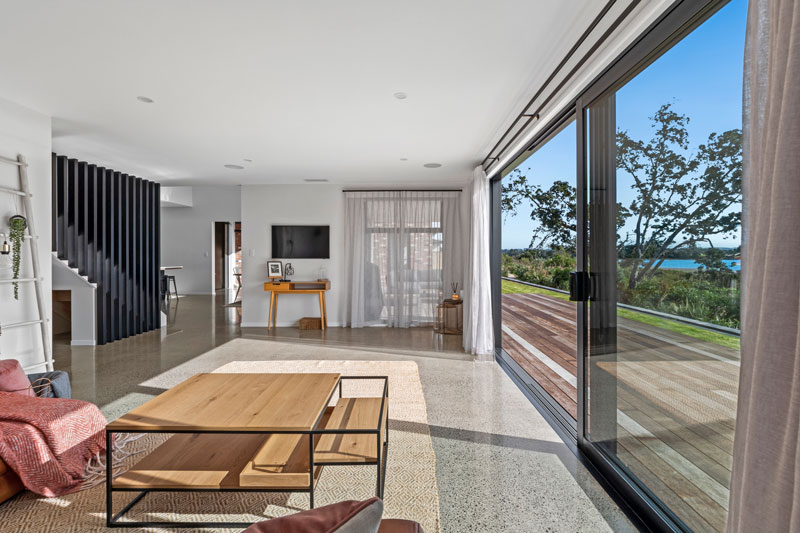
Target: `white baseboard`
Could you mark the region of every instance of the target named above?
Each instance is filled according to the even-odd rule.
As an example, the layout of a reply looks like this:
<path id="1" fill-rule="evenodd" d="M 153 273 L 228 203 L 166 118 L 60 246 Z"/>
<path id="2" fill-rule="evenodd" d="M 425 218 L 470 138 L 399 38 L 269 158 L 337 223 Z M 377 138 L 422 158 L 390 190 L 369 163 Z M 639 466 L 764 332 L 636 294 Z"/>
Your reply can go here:
<path id="1" fill-rule="evenodd" d="M 239 327 L 248 328 L 265 328 L 269 327 L 268 322 L 242 322 Z M 298 327 L 298 321 L 285 322 L 277 321 L 277 327 Z M 341 327 L 341 323 L 335 323 L 329 322 L 327 327 Z"/>
<path id="2" fill-rule="evenodd" d="M 240 323 L 240 327 L 249 327 L 260 328 L 264 328 L 268 327 L 268 323 L 266 321 L 264 322 L 242 322 Z"/>
<path id="3" fill-rule="evenodd" d="M 71 345 L 74 346 L 94 346 L 96 345 L 96 341 L 94 340 L 71 340 Z"/>

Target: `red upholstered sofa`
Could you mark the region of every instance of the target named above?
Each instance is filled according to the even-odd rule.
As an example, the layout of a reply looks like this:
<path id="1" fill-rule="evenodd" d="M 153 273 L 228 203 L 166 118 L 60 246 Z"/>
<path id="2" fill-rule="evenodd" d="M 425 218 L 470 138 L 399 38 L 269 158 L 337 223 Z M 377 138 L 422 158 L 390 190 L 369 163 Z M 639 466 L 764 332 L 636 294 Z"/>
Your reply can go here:
<path id="1" fill-rule="evenodd" d="M 387 519 L 381 519 L 383 510 L 383 503 L 378 497 L 363 501 L 345 501 L 254 524 L 245 530 L 245 533 L 361 533 L 368 532 L 387 533 L 423 533 L 422 529 L 418 523 L 409 520 Z"/>
<path id="2" fill-rule="evenodd" d="M 393 519 L 382 519 L 378 532 L 379 533 L 423 533 L 421 526 L 416 522 L 407 520 Z"/>

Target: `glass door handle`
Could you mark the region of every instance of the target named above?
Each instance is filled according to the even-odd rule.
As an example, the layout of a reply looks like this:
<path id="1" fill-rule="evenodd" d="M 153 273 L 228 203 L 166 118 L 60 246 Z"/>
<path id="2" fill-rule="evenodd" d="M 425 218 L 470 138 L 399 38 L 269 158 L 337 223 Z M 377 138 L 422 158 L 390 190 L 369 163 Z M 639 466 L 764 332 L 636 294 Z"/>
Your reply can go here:
<path id="1" fill-rule="evenodd" d="M 590 299 L 591 291 L 591 282 L 589 274 L 583 271 L 575 271 L 570 272 L 569 285 L 569 299 L 572 301 L 587 301 Z"/>

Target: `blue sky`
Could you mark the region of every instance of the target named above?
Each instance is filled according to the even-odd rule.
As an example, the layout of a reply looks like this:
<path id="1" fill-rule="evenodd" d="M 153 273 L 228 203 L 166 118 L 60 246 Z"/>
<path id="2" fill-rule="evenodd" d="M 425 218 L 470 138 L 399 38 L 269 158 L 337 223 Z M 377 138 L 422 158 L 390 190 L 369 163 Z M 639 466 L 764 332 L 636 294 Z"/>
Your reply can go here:
<path id="1" fill-rule="evenodd" d="M 747 4 L 747 0 L 733 0 L 716 14 L 624 86 L 617 93 L 617 128 L 627 130 L 633 139 L 649 140 L 652 135 L 649 118 L 663 103 L 672 102 L 676 112 L 690 116 L 689 130 L 690 150 L 707 140 L 709 133 L 741 128 L 742 90 L 742 71 Z M 574 184 L 576 171 L 575 140 L 576 132 L 574 122 L 520 165 L 530 180 L 546 188 L 556 180 L 567 180 Z M 529 218 L 530 206 L 521 205 L 514 216 L 503 215 L 502 248 L 528 248 L 534 223 Z M 632 199 L 630 176 L 618 172 L 618 200 L 627 205 Z M 737 235 L 733 237 L 712 239 L 714 246 L 738 246 L 741 238 Z"/>

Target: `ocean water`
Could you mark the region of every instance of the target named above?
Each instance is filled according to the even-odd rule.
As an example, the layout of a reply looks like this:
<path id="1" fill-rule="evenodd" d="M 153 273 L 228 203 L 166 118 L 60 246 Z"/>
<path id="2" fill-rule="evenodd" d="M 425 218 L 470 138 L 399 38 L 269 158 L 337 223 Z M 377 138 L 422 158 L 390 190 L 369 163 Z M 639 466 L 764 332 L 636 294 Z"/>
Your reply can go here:
<path id="1" fill-rule="evenodd" d="M 660 268 L 665 269 L 689 269 L 694 270 L 701 266 L 701 264 L 691 259 L 665 259 Z M 722 260 L 732 271 L 740 271 L 741 265 L 741 260 Z"/>

